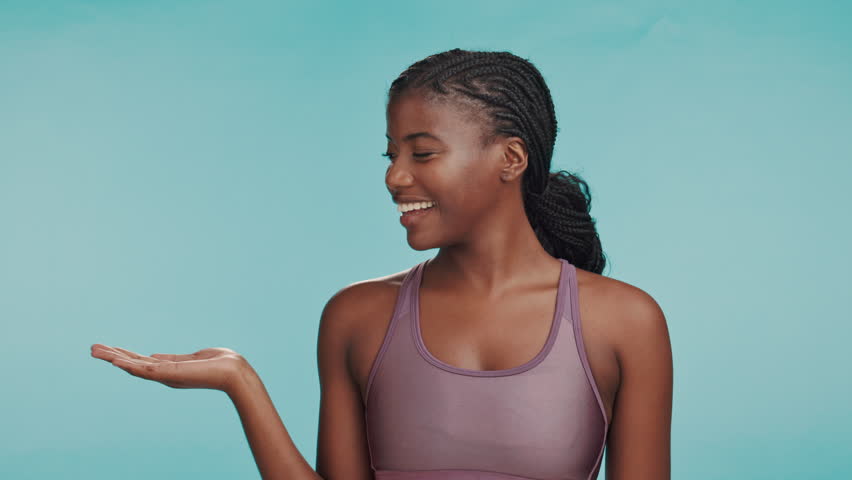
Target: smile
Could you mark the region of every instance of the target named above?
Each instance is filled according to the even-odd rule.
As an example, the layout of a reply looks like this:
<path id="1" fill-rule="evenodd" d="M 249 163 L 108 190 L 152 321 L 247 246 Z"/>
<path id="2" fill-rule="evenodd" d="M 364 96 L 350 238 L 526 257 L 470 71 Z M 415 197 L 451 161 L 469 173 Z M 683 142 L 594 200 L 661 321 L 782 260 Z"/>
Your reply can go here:
<path id="1" fill-rule="evenodd" d="M 403 213 L 423 209 L 427 209 L 433 207 L 435 204 L 435 202 L 429 201 L 423 201 L 419 202 L 415 202 L 399 203 L 397 207 L 398 211 Z"/>
<path id="2" fill-rule="evenodd" d="M 429 217 L 429 215 L 434 209 L 434 202 L 420 202 L 420 204 L 427 203 L 428 206 L 413 208 L 406 210 L 403 209 L 403 205 L 400 205 L 399 211 L 403 211 L 400 217 L 400 223 L 407 228 L 420 224 L 424 219 Z"/>

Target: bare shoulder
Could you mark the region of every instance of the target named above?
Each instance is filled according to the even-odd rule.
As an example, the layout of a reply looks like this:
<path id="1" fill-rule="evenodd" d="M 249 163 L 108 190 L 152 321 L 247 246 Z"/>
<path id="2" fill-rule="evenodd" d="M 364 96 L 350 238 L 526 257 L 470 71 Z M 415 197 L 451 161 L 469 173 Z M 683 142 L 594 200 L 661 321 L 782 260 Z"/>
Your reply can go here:
<path id="1" fill-rule="evenodd" d="M 346 285 L 335 293 L 328 301 L 323 311 L 323 317 L 334 318 L 336 323 L 347 324 L 351 322 L 357 322 L 359 318 L 369 317 L 389 302 L 395 301 L 396 295 L 408 270 L 388 275 L 364 280 Z"/>
<path id="2" fill-rule="evenodd" d="M 345 362 L 352 380 L 360 392 L 362 400 L 366 399 L 366 387 L 371 369 L 388 327 L 403 280 L 411 269 L 407 269 L 393 274 L 369 279 L 353 283 L 342 288 L 329 300 L 323 312 L 320 328 L 320 343 L 324 335 L 336 336 L 338 348 L 345 352 Z"/>
<path id="3" fill-rule="evenodd" d="M 658 341 L 663 339 L 668 340 L 666 320 L 661 307 L 653 297 L 641 288 L 620 280 L 577 268 L 578 287 L 581 291 L 581 295 L 589 307 L 597 313 L 593 316 L 603 323 L 599 327 L 606 330 L 606 335 L 617 354 L 632 344 L 646 340 L 648 336 L 657 337 Z"/>
<path id="4" fill-rule="evenodd" d="M 341 288 L 328 300 L 323 310 L 320 328 L 332 329 L 345 339 L 346 347 L 350 347 L 353 334 L 365 326 L 364 323 L 375 318 L 384 318 L 386 313 L 393 308 L 401 284 L 410 268 L 403 271 L 384 276 L 372 278 L 352 283 Z"/>

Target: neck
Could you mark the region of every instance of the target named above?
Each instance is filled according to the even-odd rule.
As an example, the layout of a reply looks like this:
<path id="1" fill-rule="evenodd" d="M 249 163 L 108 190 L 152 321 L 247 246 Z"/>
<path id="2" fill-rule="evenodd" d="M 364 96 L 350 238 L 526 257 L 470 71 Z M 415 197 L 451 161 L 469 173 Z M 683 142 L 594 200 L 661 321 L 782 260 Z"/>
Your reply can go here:
<path id="1" fill-rule="evenodd" d="M 476 292 L 477 295 L 498 296 L 516 287 L 541 281 L 543 272 L 558 271 L 562 264 L 543 248 L 530 224 L 520 201 L 511 201 L 509 209 L 495 209 L 499 216 L 486 217 L 472 227 L 466 239 L 455 244 L 442 247 L 434 258 L 428 261 L 427 268 L 432 281 L 443 287 Z"/>

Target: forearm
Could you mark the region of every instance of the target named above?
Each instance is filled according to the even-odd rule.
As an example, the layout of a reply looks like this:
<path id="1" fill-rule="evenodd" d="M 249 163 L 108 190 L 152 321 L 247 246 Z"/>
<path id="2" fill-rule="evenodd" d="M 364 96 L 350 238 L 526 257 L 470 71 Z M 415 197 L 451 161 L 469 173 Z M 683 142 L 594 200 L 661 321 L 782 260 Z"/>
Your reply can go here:
<path id="1" fill-rule="evenodd" d="M 293 442 L 270 398 L 266 389 L 259 377 L 251 366 L 246 361 L 235 375 L 230 389 L 226 392 L 233 402 L 238 412 L 251 450 L 263 480 L 323 480 L 303 457 Z"/>

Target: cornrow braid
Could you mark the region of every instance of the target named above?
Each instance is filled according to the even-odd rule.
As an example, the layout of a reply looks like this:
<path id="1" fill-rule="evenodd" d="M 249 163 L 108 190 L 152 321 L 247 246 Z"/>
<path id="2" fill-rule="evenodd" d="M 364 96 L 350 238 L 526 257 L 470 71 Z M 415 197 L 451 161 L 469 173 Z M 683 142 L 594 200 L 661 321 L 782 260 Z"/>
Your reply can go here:
<path id="1" fill-rule="evenodd" d="M 538 239 L 550 255 L 567 260 L 577 267 L 601 274 L 606 262 L 594 221 L 590 215 L 591 197 L 587 183 L 577 175 L 564 171 L 550 172 L 551 160 L 557 132 L 557 122 L 551 94 L 541 73 L 532 63 L 509 52 L 468 51 L 457 48 L 429 56 L 411 65 L 392 82 L 388 95 L 389 101 L 410 89 L 416 89 L 436 98 L 465 101 L 483 114 L 488 123 L 483 146 L 499 136 L 515 136 L 524 140 L 528 153 L 528 166 L 523 175 L 521 185 L 525 211 Z"/>

